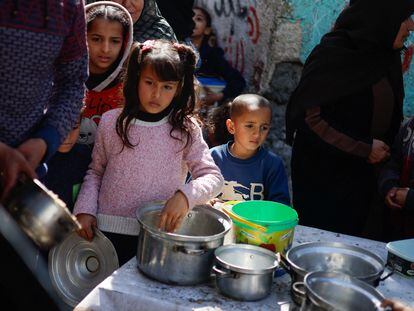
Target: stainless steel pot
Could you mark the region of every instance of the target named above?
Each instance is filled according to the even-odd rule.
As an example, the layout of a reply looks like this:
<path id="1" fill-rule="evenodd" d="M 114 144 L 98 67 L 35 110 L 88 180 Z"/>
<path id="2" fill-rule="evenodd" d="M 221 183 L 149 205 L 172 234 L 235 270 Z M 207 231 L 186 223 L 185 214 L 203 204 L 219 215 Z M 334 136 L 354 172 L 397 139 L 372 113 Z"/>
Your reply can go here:
<path id="1" fill-rule="evenodd" d="M 138 209 L 136 213 L 138 221 L 140 225 L 140 232 L 138 237 L 137 258 L 138 268 L 145 274 L 163 283 L 181 285 L 190 285 L 202 283 L 209 279 L 214 256 L 214 250 L 223 244 L 224 236 L 230 229 L 232 224 L 231 220 L 226 214 L 207 205 L 196 206 L 187 214 L 180 227 L 175 233 L 171 233 L 159 230 L 158 225 L 160 214 L 165 202 L 155 202 L 144 207 Z"/>
<path id="2" fill-rule="evenodd" d="M 304 279 L 303 283 L 299 282 L 294 284 L 297 291 L 298 285 L 303 285 L 305 290 L 303 294 L 307 297 L 303 302 L 300 310 L 307 311 L 328 311 L 332 310 L 351 311 L 371 311 L 384 310 L 381 306 L 384 296 L 373 287 L 364 282 L 343 273 L 327 272 L 320 271 L 307 274 Z"/>
<path id="3" fill-rule="evenodd" d="M 264 298 L 270 293 L 273 282 L 273 274 L 278 264 L 277 257 L 275 253 L 257 246 L 244 244 L 232 244 L 219 247 L 215 252 L 215 259 L 216 263 L 212 268 L 216 278 L 216 285 L 220 292 L 227 296 L 240 300 L 251 301 L 259 300 Z"/>
<path id="4" fill-rule="evenodd" d="M 365 282 L 370 285 L 377 286 L 380 281 L 384 280 L 390 276 L 392 272 L 382 278 L 381 277 L 384 271 L 385 263 L 382 258 L 375 254 L 362 248 L 341 243 L 321 242 L 313 242 L 299 245 L 291 248 L 284 257 L 281 253 L 281 263 L 290 274 L 292 278 L 292 285 L 296 282 L 303 282 L 305 275 L 310 272 L 319 271 L 344 273 Z M 294 291 L 292 287 L 291 290 L 293 300 L 300 305 L 304 297 L 298 295 L 298 293 Z"/>
<path id="5" fill-rule="evenodd" d="M 26 234 L 30 236 L 33 241 L 43 249 L 49 249 L 60 242 L 72 232 L 81 228 L 76 219 L 68 210 L 64 202 L 59 199 L 54 193 L 48 190 L 38 179 L 33 180 L 19 181 L 3 204 Z"/>
<path id="6" fill-rule="evenodd" d="M 352 276 L 373 286 L 377 286 L 380 280 L 385 267 L 385 262 L 377 255 L 365 249 L 358 247 L 341 243 L 319 242 L 312 242 L 299 245 L 292 248 L 286 253 L 285 257 L 281 256 L 282 263 L 286 269 L 290 272 L 294 282 L 303 281 L 306 274 L 315 271 L 340 272 Z"/>

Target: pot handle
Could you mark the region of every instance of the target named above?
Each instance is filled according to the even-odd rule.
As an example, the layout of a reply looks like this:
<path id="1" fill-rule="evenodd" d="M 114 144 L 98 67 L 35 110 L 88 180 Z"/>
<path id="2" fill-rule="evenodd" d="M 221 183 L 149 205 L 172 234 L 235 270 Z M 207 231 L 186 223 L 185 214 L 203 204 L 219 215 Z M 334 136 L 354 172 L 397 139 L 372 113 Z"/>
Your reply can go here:
<path id="1" fill-rule="evenodd" d="M 205 249 L 188 249 L 184 246 L 175 245 L 173 249 L 176 252 L 181 252 L 190 255 L 202 255 L 206 253 L 208 251 Z"/>
<path id="2" fill-rule="evenodd" d="M 306 293 L 304 289 L 305 287 L 305 283 L 303 282 L 296 282 L 292 284 L 292 291 L 298 296 L 304 299 L 306 298 Z"/>
<path id="3" fill-rule="evenodd" d="M 220 269 L 215 265 L 213 265 L 212 269 L 214 272 L 216 276 L 223 278 L 231 278 L 235 277 L 234 273 L 230 271 L 228 272 L 226 272 Z"/>
<path id="4" fill-rule="evenodd" d="M 389 273 L 382 277 L 380 277 L 379 282 L 385 281 L 386 279 L 393 275 L 395 271 L 395 267 L 394 267 L 390 269 L 391 271 Z"/>

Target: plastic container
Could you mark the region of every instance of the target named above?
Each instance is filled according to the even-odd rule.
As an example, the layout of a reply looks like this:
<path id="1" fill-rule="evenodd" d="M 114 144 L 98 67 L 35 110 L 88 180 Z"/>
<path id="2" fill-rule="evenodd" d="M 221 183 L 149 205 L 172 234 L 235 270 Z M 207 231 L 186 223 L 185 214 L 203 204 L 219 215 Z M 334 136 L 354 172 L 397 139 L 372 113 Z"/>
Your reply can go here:
<path id="1" fill-rule="evenodd" d="M 394 269 L 397 272 L 405 276 L 410 277 L 414 277 L 414 239 L 406 239 L 408 240 L 403 240 L 391 242 L 386 245 L 388 252 L 387 261 L 387 265 Z"/>
<path id="2" fill-rule="evenodd" d="M 242 223 L 236 219 L 231 219 L 233 220 L 236 243 L 243 243 L 261 246 L 274 252 L 278 252 L 285 254 L 290 248 L 292 244 L 294 235 L 294 229 L 298 222 L 298 215 L 296 211 L 290 207 L 280 203 L 269 201 L 256 201 L 252 200 L 238 203 L 232 206 L 232 212 L 248 221 L 262 226 L 266 228 L 265 232 L 248 225 L 246 222 Z"/>
<path id="3" fill-rule="evenodd" d="M 200 76 L 196 78 L 198 79 L 198 80 L 203 87 L 208 88 L 211 92 L 216 93 L 218 93 L 222 91 L 226 86 L 226 82 L 223 80 L 218 78 L 212 77 L 202 77 Z"/>

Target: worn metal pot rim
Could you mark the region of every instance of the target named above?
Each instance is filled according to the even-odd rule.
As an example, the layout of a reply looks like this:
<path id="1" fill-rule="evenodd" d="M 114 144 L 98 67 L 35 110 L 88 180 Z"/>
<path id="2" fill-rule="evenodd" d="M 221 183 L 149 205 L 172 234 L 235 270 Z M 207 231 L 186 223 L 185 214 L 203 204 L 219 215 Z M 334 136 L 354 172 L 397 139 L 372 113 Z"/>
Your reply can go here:
<path id="1" fill-rule="evenodd" d="M 385 268 L 385 264 L 381 257 L 372 252 L 362 248 L 347 244 L 338 242 L 310 242 L 308 243 L 304 243 L 291 248 L 286 254 L 285 257 L 288 263 L 293 270 L 300 275 L 304 277 L 309 273 L 314 271 L 308 271 L 302 268 L 296 264 L 291 260 L 290 256 L 299 250 L 305 248 L 328 247 L 332 248 L 341 249 L 345 249 L 361 253 L 372 258 L 378 262 L 383 268 L 374 273 L 361 276 L 353 275 L 353 277 L 360 279 L 358 280 L 373 281 L 379 279 Z"/>
<path id="2" fill-rule="evenodd" d="M 142 222 L 143 221 L 139 218 L 144 215 L 148 212 L 161 210 L 164 205 L 165 205 L 166 201 L 156 201 L 148 204 L 136 210 L 136 216 L 141 228 L 148 231 L 153 235 L 157 237 L 175 241 L 184 242 L 208 242 L 216 240 L 223 238 L 226 233 L 230 230 L 232 226 L 232 222 L 229 216 L 222 212 L 208 205 L 198 205 L 188 212 L 195 211 L 204 209 L 213 214 L 220 217 L 217 220 L 223 225 L 224 229 L 223 231 L 217 234 L 208 236 L 194 236 L 184 235 L 162 231 L 158 229 L 152 227 Z M 224 221 L 220 221 L 221 218 Z"/>
<path id="3" fill-rule="evenodd" d="M 258 246 L 246 244 L 229 244 L 220 247 L 216 249 L 214 253 L 216 261 L 222 266 L 227 269 L 232 271 L 247 274 L 266 274 L 275 270 L 278 265 L 279 265 L 277 255 L 269 250 L 263 248 Z M 253 250 L 256 252 L 261 253 L 267 256 L 274 258 L 274 264 L 270 267 L 263 269 L 250 269 L 235 265 L 228 262 L 220 258 L 220 253 L 231 250 L 233 249 L 238 249 Z"/>
<path id="4" fill-rule="evenodd" d="M 357 288 L 361 291 L 368 296 L 377 298 L 381 302 L 386 298 L 372 286 L 363 281 L 356 278 L 343 273 L 334 272 L 318 271 L 307 273 L 304 279 L 304 282 L 306 290 L 306 295 L 319 306 L 327 310 L 336 310 L 335 306 L 333 306 L 331 302 L 328 301 L 313 290 L 309 283 L 313 279 L 321 278 L 322 279 L 328 279 L 333 282 L 341 282 L 346 283 L 352 287 Z"/>

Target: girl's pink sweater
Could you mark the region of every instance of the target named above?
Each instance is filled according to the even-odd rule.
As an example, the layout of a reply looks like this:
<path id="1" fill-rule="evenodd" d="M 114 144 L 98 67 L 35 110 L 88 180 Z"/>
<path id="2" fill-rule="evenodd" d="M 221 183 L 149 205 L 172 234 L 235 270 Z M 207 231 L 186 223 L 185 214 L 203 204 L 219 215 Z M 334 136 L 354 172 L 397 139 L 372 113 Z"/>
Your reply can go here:
<path id="1" fill-rule="evenodd" d="M 194 121 L 190 126 L 192 139 L 184 149 L 185 143 L 174 139 L 170 136 L 171 127 L 167 117 L 157 122 L 146 122 L 136 119 L 131 124 L 129 135 L 131 143 L 138 146 L 131 149 L 126 147 L 120 152 L 122 148 L 122 142 L 115 129 L 117 117 L 122 110 L 114 109 L 104 114 L 100 122 L 92 155 L 92 160 L 75 205 L 74 214 L 86 213 L 97 217 L 98 228 L 105 231 L 123 234 L 134 235 L 138 234 L 139 229 L 135 214 L 136 209 L 154 200 L 167 200 L 178 190 L 182 191 L 188 200 L 190 208 L 198 204 L 202 204 L 214 197 L 220 192 L 223 184 L 223 178 L 218 168 L 215 164 L 203 139 L 200 127 Z M 185 184 L 188 171 L 192 174 L 192 179 L 189 183 Z"/>

